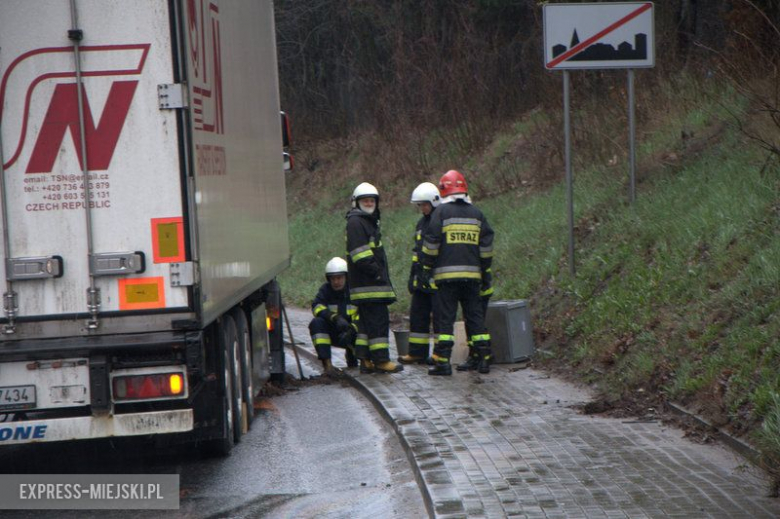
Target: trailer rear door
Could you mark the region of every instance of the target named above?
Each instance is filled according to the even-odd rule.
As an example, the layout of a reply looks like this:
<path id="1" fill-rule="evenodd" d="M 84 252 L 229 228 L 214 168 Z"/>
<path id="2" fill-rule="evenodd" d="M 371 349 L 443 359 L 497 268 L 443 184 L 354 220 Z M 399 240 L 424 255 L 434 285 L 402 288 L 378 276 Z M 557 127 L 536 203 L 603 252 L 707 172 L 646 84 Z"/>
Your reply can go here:
<path id="1" fill-rule="evenodd" d="M 190 309 L 190 297 L 187 286 L 172 286 L 171 265 L 188 260 L 185 240 L 186 222 L 179 128 L 176 110 L 161 109 L 158 86 L 175 83 L 169 3 L 156 0 L 111 1 L 77 0 L 75 22 L 69 0 L 2 0 L 0 6 L 0 144 L 4 181 L 5 224 L 0 279 L 11 278 L 10 287 L 16 295 L 17 320 L 71 319 L 90 314 L 90 288 L 99 290 L 99 312 L 115 316 Z M 100 332 L 122 331 L 121 319 L 115 319 Z M 74 26 L 83 31 L 78 53 L 73 49 L 79 33 L 69 32 Z M 82 76 L 83 93 L 79 104 L 77 68 Z M 10 294 L 7 281 L 2 293 Z"/>

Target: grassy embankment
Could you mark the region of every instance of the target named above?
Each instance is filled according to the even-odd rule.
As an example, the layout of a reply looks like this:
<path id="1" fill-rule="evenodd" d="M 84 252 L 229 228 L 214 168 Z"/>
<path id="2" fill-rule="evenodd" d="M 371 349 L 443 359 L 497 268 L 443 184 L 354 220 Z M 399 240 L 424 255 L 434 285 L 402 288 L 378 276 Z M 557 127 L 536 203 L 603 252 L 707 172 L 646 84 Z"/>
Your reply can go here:
<path id="1" fill-rule="evenodd" d="M 497 299 L 530 299 L 541 365 L 564 370 L 596 385 L 607 401 L 660 405 L 665 399 L 684 403 L 714 422 L 760 445 L 769 459 L 780 460 L 780 168 L 734 127 L 724 107 L 745 105 L 728 89 L 687 85 L 690 102 L 677 109 L 669 109 L 680 96 L 679 86 L 658 92 L 660 109 L 646 125 L 638 143 L 639 184 L 636 204 L 626 204 L 626 162 L 614 165 L 576 163 L 575 191 L 577 278 L 568 277 L 565 186 L 559 180 L 542 189 L 509 191 L 490 198 L 473 195 L 496 231 L 495 281 Z M 331 256 L 344 254 L 344 218 L 351 189 L 361 178 L 334 174 L 330 189 L 315 198 L 304 198 L 294 182 L 289 196 L 293 266 L 281 279 L 287 301 L 306 307 L 322 280 L 324 264 Z M 412 231 L 418 214 L 406 203 L 383 209 L 383 235 L 399 300 L 390 310 L 401 315 L 409 305 L 406 290 Z M 481 185 L 489 185 L 492 176 L 524 175 L 523 160 L 506 151 L 533 126 L 521 121 L 497 136 L 481 155 L 461 165 L 463 173 L 479 172 Z M 419 181 L 436 179 L 411 178 L 392 185 L 378 185 L 383 192 L 404 190 L 396 200 Z M 349 158 L 332 168 L 349 170 Z"/>

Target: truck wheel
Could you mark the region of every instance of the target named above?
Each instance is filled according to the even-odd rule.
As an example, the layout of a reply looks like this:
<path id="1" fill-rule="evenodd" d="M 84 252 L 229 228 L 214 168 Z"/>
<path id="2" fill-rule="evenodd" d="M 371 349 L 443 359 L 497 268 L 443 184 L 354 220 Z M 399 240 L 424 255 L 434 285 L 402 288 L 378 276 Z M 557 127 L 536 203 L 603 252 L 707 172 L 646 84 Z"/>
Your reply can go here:
<path id="1" fill-rule="evenodd" d="M 235 322 L 241 357 L 241 380 L 242 400 L 243 404 L 242 413 L 243 418 L 241 428 L 242 434 L 246 434 L 251 427 L 251 423 L 254 417 L 254 411 L 253 407 L 254 401 L 253 372 L 252 347 L 249 324 L 245 313 L 242 309 L 236 308 L 233 313 L 233 317 Z"/>
<path id="2" fill-rule="evenodd" d="M 244 412 L 243 414 L 244 402 L 242 388 L 242 356 L 235 321 L 230 315 L 225 315 L 223 319 L 225 331 L 227 350 L 230 358 L 231 380 L 232 408 L 232 425 L 233 439 L 235 443 L 239 443 L 243 432 Z"/>
<path id="3" fill-rule="evenodd" d="M 227 456 L 231 452 L 235 437 L 234 427 L 235 421 L 234 375 L 233 350 L 232 346 L 235 341 L 231 340 L 230 333 L 231 328 L 235 338 L 235 326 L 231 320 L 225 319 L 217 327 L 218 346 L 222 358 L 218 369 L 223 370 L 221 379 L 223 386 L 224 408 L 222 421 L 224 429 L 222 438 L 211 440 L 206 444 L 208 454 L 220 456 Z"/>

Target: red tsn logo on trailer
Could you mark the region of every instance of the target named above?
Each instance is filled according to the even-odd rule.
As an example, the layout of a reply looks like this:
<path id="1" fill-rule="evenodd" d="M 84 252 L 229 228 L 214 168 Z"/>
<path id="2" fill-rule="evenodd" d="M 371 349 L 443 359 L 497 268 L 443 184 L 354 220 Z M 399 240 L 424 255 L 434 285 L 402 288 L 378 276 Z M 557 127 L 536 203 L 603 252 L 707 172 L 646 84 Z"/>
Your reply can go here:
<path id="1" fill-rule="evenodd" d="M 65 138 L 69 132 L 80 162 L 83 168 L 79 127 L 77 85 L 73 82 L 56 84 L 41 124 L 30 159 L 25 169 L 26 173 L 50 173 Z M 85 133 L 88 144 L 87 168 L 91 170 L 107 170 L 110 163 L 120 134 L 125 122 L 138 82 L 137 80 L 123 80 L 113 82 L 97 125 L 85 90 L 83 96 Z M 110 54 L 113 59 L 125 53 L 124 59 L 115 59 L 110 62 L 129 66 L 124 68 L 84 70 L 82 78 L 141 75 L 151 44 L 126 45 L 83 47 L 81 52 Z M 21 127 L 9 129 L 18 134 L 15 150 L 4 167 L 8 168 L 18 160 L 24 146 L 30 121 L 30 105 L 37 86 L 47 80 L 66 78 L 76 78 L 68 59 L 63 59 L 61 70 L 53 70 L 33 78 L 26 87 L 17 85 L 12 91 L 24 96 L 23 100 L 11 100 L 23 107 Z M 10 85 L 15 79 L 14 72 L 21 71 L 21 76 L 27 68 L 33 68 L 38 58 L 51 59 L 52 55 L 67 58 L 73 51 L 72 47 L 35 49 L 18 57 L 7 69 L 0 84 L 0 111 L 5 104 Z"/>

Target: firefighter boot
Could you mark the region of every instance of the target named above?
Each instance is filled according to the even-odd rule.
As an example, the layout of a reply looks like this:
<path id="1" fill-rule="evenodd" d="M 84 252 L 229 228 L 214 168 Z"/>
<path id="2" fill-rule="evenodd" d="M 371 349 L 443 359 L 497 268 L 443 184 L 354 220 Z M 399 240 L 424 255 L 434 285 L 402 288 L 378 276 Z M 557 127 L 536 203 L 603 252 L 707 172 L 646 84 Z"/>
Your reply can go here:
<path id="1" fill-rule="evenodd" d="M 452 376 L 452 368 L 449 362 L 443 363 L 445 362 L 436 362 L 432 368 L 428 370 L 428 375 L 437 376 Z"/>
<path id="2" fill-rule="evenodd" d="M 360 359 L 360 373 L 368 374 L 373 373 L 374 373 L 374 363 L 371 361 L 367 359 Z"/>
<path id="3" fill-rule="evenodd" d="M 386 361 L 382 362 L 378 362 L 374 363 L 374 368 L 376 373 L 394 373 L 402 371 L 404 369 L 403 365 L 390 361 Z"/>
<path id="4" fill-rule="evenodd" d="M 321 360 L 324 370 L 325 373 L 330 373 L 334 371 L 334 370 L 331 359 L 321 359 Z"/>
<path id="5" fill-rule="evenodd" d="M 358 366 L 358 362 L 352 351 L 348 348 L 347 349 L 345 355 L 346 362 L 348 368 L 353 368 Z"/>
<path id="6" fill-rule="evenodd" d="M 412 355 L 407 354 L 402 356 L 398 357 L 398 361 L 402 364 L 427 364 L 427 357 Z"/>
<path id="7" fill-rule="evenodd" d="M 478 369 L 479 363 L 479 356 L 477 352 L 472 348 L 470 348 L 468 356 L 466 360 L 462 363 L 457 365 L 456 369 L 459 371 L 469 371 Z"/>
<path id="8" fill-rule="evenodd" d="M 480 374 L 488 374 L 490 371 L 491 355 L 488 353 L 484 354 L 480 353 L 477 359 L 478 365 L 477 369 Z"/>

